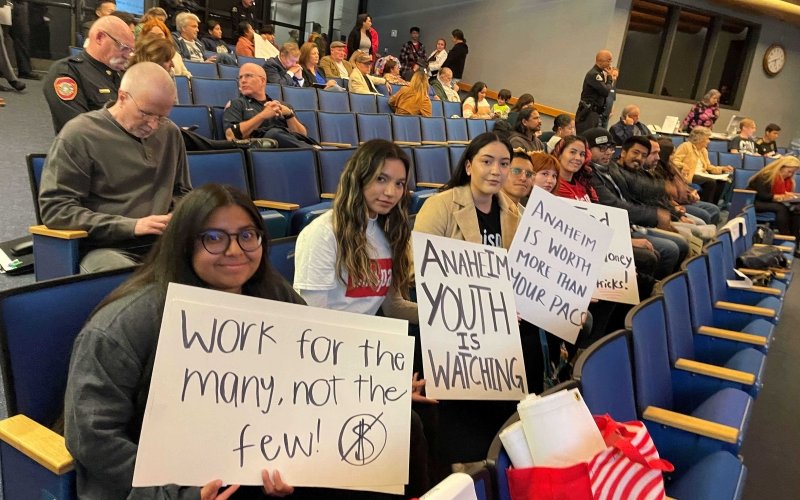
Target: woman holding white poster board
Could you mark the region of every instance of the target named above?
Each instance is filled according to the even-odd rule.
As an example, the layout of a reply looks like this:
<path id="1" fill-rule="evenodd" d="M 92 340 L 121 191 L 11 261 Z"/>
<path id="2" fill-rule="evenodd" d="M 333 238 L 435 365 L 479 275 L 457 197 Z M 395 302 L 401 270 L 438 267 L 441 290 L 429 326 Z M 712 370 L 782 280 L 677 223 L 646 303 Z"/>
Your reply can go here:
<path id="1" fill-rule="evenodd" d="M 518 206 L 501 191 L 508 176 L 513 152 L 511 145 L 506 139 L 493 132 L 487 132 L 474 138 L 465 150 L 450 180 L 440 192 L 427 200 L 416 217 L 414 231 L 509 249 L 520 220 Z M 443 401 L 439 403 L 440 421 L 437 446 L 439 460 L 445 464 L 483 461 L 494 436 L 503 423 L 516 409 L 516 402 L 460 401 Z"/>
<path id="2" fill-rule="evenodd" d="M 295 252 L 295 273 L 293 285 L 308 305 L 363 314 L 375 315 L 380 309 L 384 316 L 407 320 L 413 325 L 418 324 L 418 304 L 409 300 L 411 273 L 409 240 L 411 231 L 407 207 L 409 199 L 407 181 L 410 170 L 410 159 L 395 143 L 380 139 L 364 142 L 347 162 L 341 175 L 332 209 L 314 220 L 298 236 Z M 419 415 L 412 411 L 408 496 L 419 496 L 429 489 L 427 465 L 427 446 Z M 423 381 L 415 377 L 413 401 L 419 403 L 436 403 L 422 396 Z M 419 341 L 415 348 L 415 358 L 419 358 Z"/>
<path id="3" fill-rule="evenodd" d="M 597 193 L 591 183 L 592 169 L 590 165 L 591 154 L 588 142 L 581 136 L 567 136 L 556 145 L 552 154 L 559 162 L 559 182 L 555 194 L 560 197 L 593 203 L 597 203 L 598 199 Z M 574 345 L 566 344 L 570 359 L 574 359 L 578 349 L 586 349 L 595 341 L 601 338 L 607 333 L 616 330 L 616 326 L 609 323 L 616 307 L 615 303 L 593 299 L 588 311 L 592 320 L 587 328 L 582 329 Z"/>
<path id="4" fill-rule="evenodd" d="M 168 284 L 172 282 L 291 303 L 303 303 L 302 299 L 269 263 L 265 228 L 258 211 L 247 196 L 230 187 L 212 184 L 192 191 L 177 206 L 165 230 L 141 267 L 99 305 L 75 340 L 65 396 L 65 444 L 75 460 L 78 498 L 117 499 L 130 498 L 191 498 L 205 500 L 233 498 L 261 498 L 265 496 L 284 496 L 293 492 L 293 488 L 283 483 L 278 472 L 262 472 L 263 488 L 232 487 L 220 492 L 222 482 L 214 479 L 201 488 L 172 485 L 131 490 L 139 436 L 148 394 Z"/>

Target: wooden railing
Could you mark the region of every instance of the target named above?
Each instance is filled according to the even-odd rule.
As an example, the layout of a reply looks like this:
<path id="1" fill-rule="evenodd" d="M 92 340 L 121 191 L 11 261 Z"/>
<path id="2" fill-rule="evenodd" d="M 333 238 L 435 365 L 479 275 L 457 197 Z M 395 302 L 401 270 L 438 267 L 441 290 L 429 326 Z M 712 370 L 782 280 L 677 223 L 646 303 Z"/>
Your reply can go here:
<path id="1" fill-rule="evenodd" d="M 537 103 L 533 105 L 540 113 L 545 115 L 555 117 L 561 114 L 566 114 L 574 118 L 574 113 Z M 461 81 L 458 84 L 460 90 L 467 92 L 472 88 L 472 84 Z M 487 97 L 496 100 L 497 98 L 497 91 L 487 89 Z M 513 106 L 517 102 L 517 97 L 512 97 L 508 103 Z"/>

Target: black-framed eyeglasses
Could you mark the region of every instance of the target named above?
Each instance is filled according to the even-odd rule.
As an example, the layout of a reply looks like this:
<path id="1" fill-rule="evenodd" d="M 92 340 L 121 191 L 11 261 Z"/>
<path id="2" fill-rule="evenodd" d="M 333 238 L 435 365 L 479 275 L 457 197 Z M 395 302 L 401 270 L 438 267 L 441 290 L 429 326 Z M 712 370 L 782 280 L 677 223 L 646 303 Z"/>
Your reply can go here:
<path id="1" fill-rule="evenodd" d="M 160 115 L 143 111 L 135 99 L 129 92 L 124 92 L 132 101 L 137 110 L 137 112 L 141 115 L 143 119 L 150 121 L 155 120 L 160 123 L 165 122 L 169 117 Z"/>
<path id="2" fill-rule="evenodd" d="M 106 31 L 101 31 L 112 40 L 120 51 L 123 52 L 132 53 L 135 49 L 121 42 L 116 38 Z"/>
<path id="3" fill-rule="evenodd" d="M 235 238 L 242 251 L 249 252 L 257 250 L 261 245 L 263 237 L 263 233 L 259 230 L 254 228 L 248 228 L 235 233 L 228 233 L 224 231 L 216 229 L 209 229 L 199 234 L 198 237 L 206 251 L 213 255 L 217 255 L 225 253 L 231 244 L 231 239 Z"/>
<path id="4" fill-rule="evenodd" d="M 602 152 L 604 152 L 615 149 L 615 146 L 613 145 L 602 145 L 598 146 L 594 146 L 596 147 Z"/>
<path id="5" fill-rule="evenodd" d="M 510 173 L 515 176 L 518 176 L 524 173 L 526 178 L 526 179 L 530 179 L 534 176 L 534 172 L 526 170 L 522 170 L 524 169 L 517 167 L 513 167 L 510 169 Z"/>

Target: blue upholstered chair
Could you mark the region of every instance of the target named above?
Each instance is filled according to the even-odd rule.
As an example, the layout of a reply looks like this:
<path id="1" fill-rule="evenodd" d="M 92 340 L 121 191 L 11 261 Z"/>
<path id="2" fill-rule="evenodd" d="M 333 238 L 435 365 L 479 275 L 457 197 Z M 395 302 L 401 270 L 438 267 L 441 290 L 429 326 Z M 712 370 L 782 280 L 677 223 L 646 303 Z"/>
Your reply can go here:
<path id="1" fill-rule="evenodd" d="M 737 454 L 742 444 L 753 408 L 753 398 L 741 389 L 728 386 L 728 382 L 721 379 L 707 376 L 670 365 L 667 343 L 663 297 L 655 296 L 643 301 L 631 310 L 626 319 L 626 326 L 631 332 L 633 347 L 635 396 L 638 413 L 642 415 L 660 452 L 678 467 L 687 467 L 696 461 L 698 456 L 722 450 Z M 684 433 L 666 432 L 664 425 L 682 429 Z"/>
<path id="2" fill-rule="evenodd" d="M 317 112 L 312 110 L 297 110 L 295 113 L 297 118 L 305 127 L 307 136 L 320 143 L 320 135 L 319 126 L 317 118 Z"/>
<path id="3" fill-rule="evenodd" d="M 688 260 L 681 266 L 686 272 L 689 294 L 689 300 L 693 331 L 726 338 L 735 337 L 751 344 L 755 348 L 765 353 L 767 352 L 773 336 L 775 325 L 770 319 L 761 315 L 752 315 L 748 309 L 734 304 L 715 304 L 712 299 L 708 269 L 708 255 L 699 255 Z"/>
<path id="4" fill-rule="evenodd" d="M 686 272 L 678 272 L 662 281 L 666 327 L 670 361 L 672 365 L 683 364 L 693 365 L 695 362 L 706 363 L 723 368 L 722 372 L 713 368 L 698 366 L 711 372 L 722 373 L 739 384 L 741 389 L 756 397 L 763 384 L 763 374 L 766 362 L 766 355 L 747 343 L 734 340 L 735 335 L 728 338 L 707 335 L 694 331 L 691 320 Z"/>
<path id="5" fill-rule="evenodd" d="M 321 198 L 317 173 L 316 155 L 314 149 L 273 149 L 248 151 L 251 181 L 253 185 L 253 197 L 257 206 L 277 210 L 289 220 L 289 235 L 296 235 L 315 218 L 331 208 L 331 202 Z"/>
<path id="6" fill-rule="evenodd" d="M 444 118 L 435 116 L 433 117 L 420 117 L 421 137 L 423 145 L 448 145 Z"/>
<path id="7" fill-rule="evenodd" d="M 362 94 L 348 93 L 350 104 L 350 110 L 355 113 L 378 113 L 378 110 L 376 96 L 372 94 Z"/>
<path id="8" fill-rule="evenodd" d="M 676 467 L 674 472 L 665 474 L 665 483 L 667 495 L 678 498 L 689 498 L 703 500 L 731 500 L 740 498 L 743 493 L 746 467 L 736 456 L 727 451 L 706 450 L 701 446 L 676 450 L 670 444 L 671 439 L 682 440 L 695 436 L 698 442 L 708 439 L 668 424 L 656 424 L 645 417 L 643 419 L 651 434 L 661 457 L 671 461 Z M 629 421 L 638 419 L 633 374 L 629 344 L 629 331 L 619 330 L 596 342 L 580 355 L 575 364 L 574 377 L 579 383 L 584 400 L 592 413 L 596 415 L 608 414 L 618 421 Z M 653 432 L 653 428 L 658 428 L 658 432 Z"/>
<path id="9" fill-rule="evenodd" d="M 170 120 L 180 127 L 193 129 L 195 133 L 210 139 L 214 138 L 213 126 L 211 114 L 208 106 L 204 105 L 176 105 L 172 107 L 169 116 Z"/>
<path id="10" fill-rule="evenodd" d="M 0 460 L 2 468 L 4 498 L 69 500 L 76 498 L 73 460 L 65 446 L 63 437 L 50 430 L 62 415 L 68 368 L 73 342 L 91 312 L 105 296 L 130 276 L 131 268 L 101 273 L 73 276 L 17 288 L 0 293 L 0 341 L 5 358 L 2 368 L 9 418 L 0 422 Z"/>
<path id="11" fill-rule="evenodd" d="M 200 104 L 208 106 L 219 106 L 223 107 L 231 100 L 239 96 L 237 80 L 210 78 L 203 78 L 193 77 L 191 82 L 193 99 L 194 104 Z"/>
<path id="12" fill-rule="evenodd" d="M 186 76 L 175 76 L 174 79 L 176 85 L 177 99 L 178 104 L 185 105 L 193 104 L 193 100 L 189 80 Z"/>
<path id="13" fill-rule="evenodd" d="M 752 314 L 762 316 L 776 323 L 780 317 L 783 305 L 783 292 L 779 289 L 766 287 L 750 288 L 735 288 L 728 285 L 727 280 L 730 275 L 724 268 L 728 262 L 723 253 L 723 246 L 721 241 L 716 241 L 706 245 L 703 250 L 708 256 L 708 262 L 714 264 L 708 266 L 711 294 L 712 299 L 715 304 L 724 303 L 732 303 L 749 307 Z"/>
<path id="14" fill-rule="evenodd" d="M 226 184 L 234 187 L 252 197 L 247 172 L 247 167 L 244 153 L 240 148 L 230 150 L 223 150 L 188 152 L 187 157 L 192 184 L 194 188 L 210 183 Z M 279 238 L 286 235 L 288 227 L 287 219 L 276 210 L 261 208 L 259 210 L 270 238 Z"/>
<path id="15" fill-rule="evenodd" d="M 347 148 L 325 149 L 317 151 L 321 192 L 321 197 L 332 199 L 337 190 L 341 174 L 344 168 L 346 163 L 355 152 L 356 148 Z"/>
<path id="16" fill-rule="evenodd" d="M 418 116 L 413 116 L 392 114 L 391 118 L 394 141 L 399 144 L 416 146 L 421 145 L 422 138 L 421 137 L 420 122 Z"/>
<path id="17" fill-rule="evenodd" d="M 467 128 L 467 120 L 462 118 L 445 118 L 447 140 L 449 143 L 460 144 L 468 144 L 470 141 Z"/>
<path id="18" fill-rule="evenodd" d="M 437 189 L 448 182 L 450 178 L 449 152 L 446 146 L 427 146 L 414 149 L 414 158 L 416 170 L 416 187 L 431 188 Z"/>
<path id="19" fill-rule="evenodd" d="M 338 112 L 350 112 L 350 101 L 346 92 L 326 91 L 318 91 L 319 111 Z"/>
<path id="20" fill-rule="evenodd" d="M 355 116 L 357 120 L 359 140 L 362 143 L 372 139 L 384 139 L 389 141 L 393 140 L 392 128 L 390 115 L 386 114 L 370 113 L 357 113 Z"/>
<path id="21" fill-rule="evenodd" d="M 318 110 L 319 108 L 317 90 L 312 87 L 300 87 L 282 86 L 283 98 L 283 102 L 291 106 L 296 110 Z"/>
<path id="22" fill-rule="evenodd" d="M 359 141 L 357 130 L 355 115 L 351 113 L 340 113 L 318 112 L 317 115 L 319 123 L 321 140 L 320 142 L 323 146 L 346 147 L 350 147 L 358 145 Z"/>
<path id="23" fill-rule="evenodd" d="M 195 77 L 208 78 L 219 78 L 219 74 L 217 68 L 217 64 L 196 62 L 184 59 L 184 64 L 189 72 L 192 74 L 193 80 Z"/>

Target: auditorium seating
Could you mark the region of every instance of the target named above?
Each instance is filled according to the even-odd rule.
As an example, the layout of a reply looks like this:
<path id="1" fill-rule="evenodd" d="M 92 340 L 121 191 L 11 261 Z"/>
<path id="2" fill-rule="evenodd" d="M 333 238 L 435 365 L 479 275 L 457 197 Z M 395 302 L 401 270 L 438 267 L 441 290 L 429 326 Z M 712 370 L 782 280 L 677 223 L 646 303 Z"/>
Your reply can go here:
<path id="1" fill-rule="evenodd" d="M 193 78 L 201 77 L 204 78 L 219 78 L 219 74 L 217 69 L 217 65 L 213 63 L 196 62 L 184 59 L 184 64 L 189 72 L 191 73 Z"/>
<path id="2" fill-rule="evenodd" d="M 193 77 L 191 83 L 194 104 L 201 104 L 211 106 L 225 106 L 231 99 L 238 97 L 238 84 L 236 80 L 221 79 L 213 78 L 203 78 Z"/>
<path id="3" fill-rule="evenodd" d="M 763 377 L 766 361 L 766 355 L 757 349 L 750 343 L 743 340 L 733 332 L 726 334 L 720 331 L 718 335 L 705 334 L 705 329 L 695 330 L 692 325 L 687 276 L 685 270 L 667 277 L 662 283 L 670 360 L 674 364 L 681 358 L 694 360 L 744 372 L 752 376 L 752 382 L 744 377 L 736 377 L 748 383 L 750 387 L 742 388 L 755 397 L 763 385 Z"/>
<path id="4" fill-rule="evenodd" d="M 44 498 L 71 499 L 76 498 L 72 458 L 66 449 L 63 437 L 50 430 L 62 416 L 69 361 L 74 339 L 97 304 L 132 273 L 130 268 L 101 273 L 73 276 L 0 292 L 0 341 L 5 358 L 2 367 L 7 409 L 10 417 L 0 422 L 0 463 L 2 470 L 4 498 Z"/>
<path id="5" fill-rule="evenodd" d="M 391 116 L 387 114 L 367 113 L 357 113 L 356 117 L 359 135 L 359 141 L 364 142 L 373 139 L 378 139 L 393 140 Z"/>
<path id="6" fill-rule="evenodd" d="M 169 117 L 174 123 L 180 127 L 192 130 L 196 133 L 210 139 L 214 137 L 213 124 L 210 110 L 208 106 L 198 105 L 175 105 L 170 112 Z"/>

